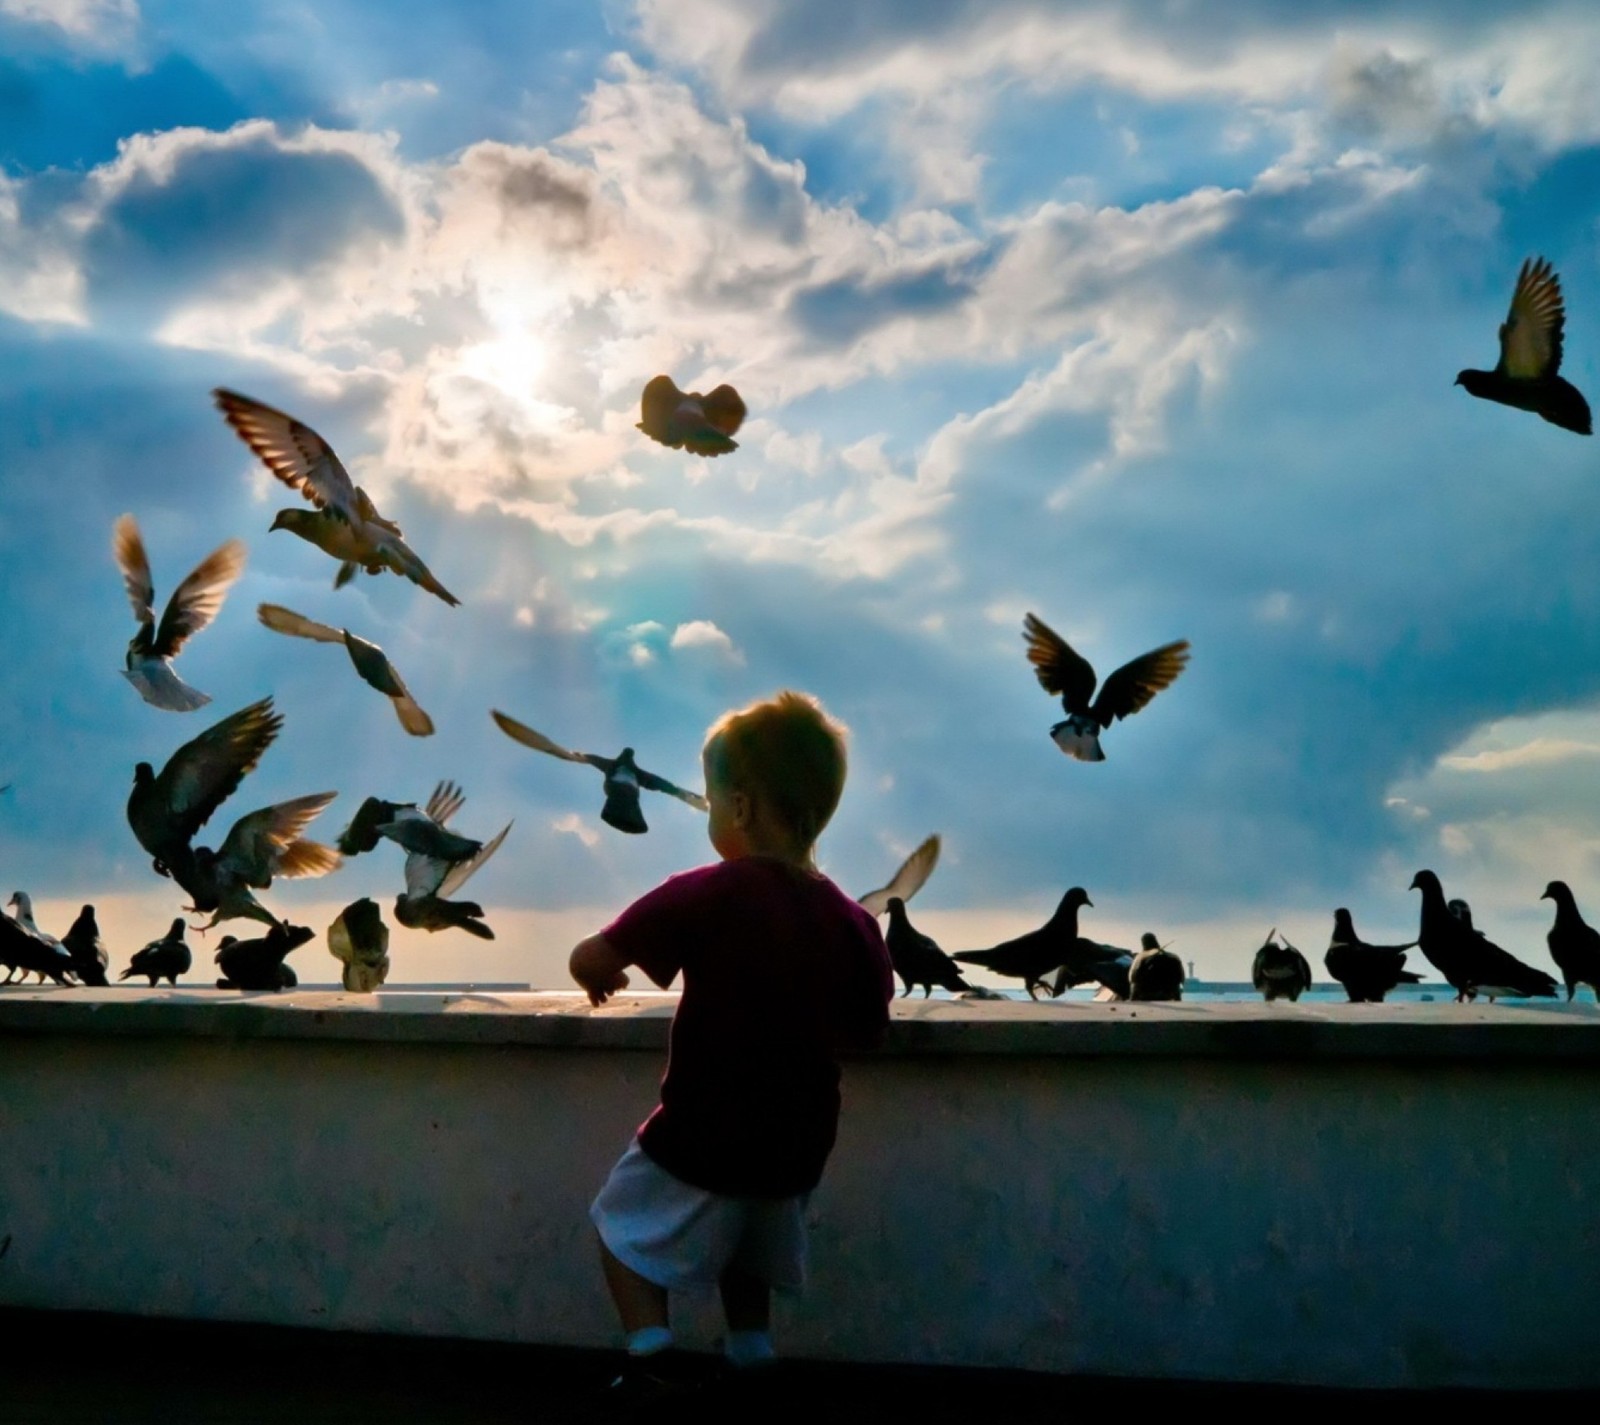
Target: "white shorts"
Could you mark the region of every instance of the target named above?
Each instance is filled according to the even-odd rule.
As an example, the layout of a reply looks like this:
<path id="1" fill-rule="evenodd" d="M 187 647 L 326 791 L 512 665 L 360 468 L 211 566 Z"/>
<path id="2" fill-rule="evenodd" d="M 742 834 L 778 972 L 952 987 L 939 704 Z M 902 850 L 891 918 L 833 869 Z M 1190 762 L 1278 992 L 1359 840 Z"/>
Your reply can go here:
<path id="1" fill-rule="evenodd" d="M 650 1159 L 635 1139 L 615 1166 L 590 1208 L 590 1217 L 607 1249 L 622 1263 L 643 1278 L 668 1290 L 714 1287 L 728 1267 L 782 1290 L 798 1290 L 805 1281 L 807 1252 L 804 1215 L 809 1193 L 781 1199 L 724 1196 L 683 1182 Z"/>

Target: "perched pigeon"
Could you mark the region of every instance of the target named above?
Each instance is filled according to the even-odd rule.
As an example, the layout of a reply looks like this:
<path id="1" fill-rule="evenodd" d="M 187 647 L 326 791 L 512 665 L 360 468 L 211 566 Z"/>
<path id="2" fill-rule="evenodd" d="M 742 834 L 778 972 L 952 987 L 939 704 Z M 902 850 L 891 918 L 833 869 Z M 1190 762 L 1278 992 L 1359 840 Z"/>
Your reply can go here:
<path id="1" fill-rule="evenodd" d="M 1492 999 L 1503 997 L 1555 996 L 1557 984 L 1551 976 L 1516 959 L 1473 927 L 1468 910 L 1464 916 L 1453 913 L 1444 896 L 1438 876 L 1426 868 L 1417 872 L 1409 888 L 1421 891 L 1422 899 L 1418 948 L 1457 992 L 1457 1001 L 1469 1000 L 1481 993 Z"/>
<path id="2" fill-rule="evenodd" d="M 1573 999 L 1578 984 L 1587 983 L 1600 997 L 1600 933 L 1586 923 L 1580 913 L 1572 891 L 1563 880 L 1550 881 L 1540 899 L 1553 899 L 1557 918 L 1547 934 L 1547 942 L 1552 958 L 1562 972 L 1569 1002 Z"/>
<path id="3" fill-rule="evenodd" d="M 159 873 L 177 881 L 192 896 L 191 912 L 213 912 L 205 930 L 228 918 L 247 917 L 272 925 L 282 923 L 258 903 L 250 888 L 269 888 L 274 876 L 313 878 L 337 868 L 341 858 L 332 848 L 301 838 L 300 833 L 338 794 L 318 793 L 258 809 L 235 822 L 218 850 L 190 845 L 194 836 L 271 745 L 283 722 L 266 698 L 230 716 L 177 749 L 157 777 L 150 763 L 138 763 L 127 808 L 128 822 Z"/>
<path id="4" fill-rule="evenodd" d="M 388 951 L 389 929 L 382 919 L 379 905 L 371 897 L 364 897 L 347 906 L 329 927 L 327 937 L 331 953 L 343 962 L 342 983 L 347 992 L 371 993 L 385 983 L 390 970 Z"/>
<path id="5" fill-rule="evenodd" d="M 257 608 L 260 622 L 277 633 L 323 642 L 343 644 L 357 672 L 367 684 L 390 698 L 403 729 L 415 736 L 431 736 L 435 729 L 431 718 L 413 699 L 400 675 L 379 646 L 355 635 L 347 629 L 338 629 L 312 620 L 279 605 L 264 603 Z"/>
<path id="6" fill-rule="evenodd" d="M 109 954 L 101 941 L 93 904 L 85 904 L 71 927 L 61 941 L 71 957 L 74 972 L 85 985 L 103 987 L 108 983 Z"/>
<path id="7" fill-rule="evenodd" d="M 1499 329 L 1500 357 L 1494 371 L 1460 370 L 1455 382 L 1472 395 L 1536 413 L 1547 421 L 1584 436 L 1592 433 L 1591 410 L 1582 394 L 1558 374 L 1563 354 L 1565 307 L 1558 278 L 1547 259 L 1526 259 L 1521 268 L 1506 321 Z"/>
<path id="8" fill-rule="evenodd" d="M 1415 946 L 1416 941 L 1406 945 L 1372 945 L 1361 940 L 1354 929 L 1350 910 L 1341 907 L 1334 911 L 1335 924 L 1324 962 L 1329 974 L 1346 989 L 1350 1002 L 1382 1002 L 1388 992 L 1403 983 L 1420 983 L 1422 977 L 1405 969 L 1406 952 Z"/>
<path id="9" fill-rule="evenodd" d="M 1135 1001 L 1181 1001 L 1185 976 L 1182 960 L 1160 944 L 1156 935 L 1146 931 L 1141 937 L 1141 948 L 1128 969 L 1129 999 Z"/>
<path id="10" fill-rule="evenodd" d="M 307 927 L 273 925 L 264 937 L 248 940 L 239 940 L 232 936 L 224 937 L 214 958 L 222 973 L 216 984 L 218 989 L 259 990 L 278 991 L 295 986 L 297 979 L 284 959 L 288 954 L 314 937 L 314 931 Z"/>
<path id="11" fill-rule="evenodd" d="M 1079 936 L 1071 945 L 1051 987 L 1052 997 L 1059 997 L 1066 989 L 1089 983 L 1098 983 L 1102 988 L 1096 999 L 1128 1000 L 1130 991 L 1129 974 L 1135 955 L 1131 950 Z"/>
<path id="12" fill-rule="evenodd" d="M 697 456 L 714 457 L 737 449 L 737 443 L 730 438 L 739 428 L 747 412 L 744 402 L 732 386 L 721 384 L 707 394 L 680 391 L 670 376 L 657 375 L 645 385 L 641 398 L 641 419 L 636 426 L 653 440 L 675 449 L 684 448 Z"/>
<path id="13" fill-rule="evenodd" d="M 302 494 L 316 510 L 286 509 L 277 514 L 270 529 L 288 529 L 342 562 L 333 586 L 342 587 L 362 568 L 374 576 L 386 569 L 407 578 L 452 606 L 459 603 L 404 541 L 399 526 L 381 516 L 364 490 L 355 484 L 330 446 L 312 429 L 282 411 L 220 387 L 212 394 L 228 422 L 276 478 Z"/>
<path id="14" fill-rule="evenodd" d="M 1252 967 L 1252 983 L 1268 1002 L 1285 997 L 1294 1002 L 1312 986 L 1312 972 L 1306 957 L 1285 938 L 1279 937 L 1275 926 L 1255 955 Z M 1279 938 L 1283 940 L 1281 946 L 1274 942 Z"/>
<path id="15" fill-rule="evenodd" d="M 1050 736 L 1067 756 L 1090 762 L 1104 761 L 1098 735 L 1115 721 L 1140 711 L 1159 691 L 1169 686 L 1183 670 L 1190 656 L 1186 639 L 1161 646 L 1123 665 L 1106 678 L 1095 698 L 1096 676 L 1091 665 L 1032 613 L 1026 614 L 1023 635 L 1027 643 L 1027 656 L 1044 691 L 1060 696 L 1068 717 L 1052 726 Z"/>
<path id="16" fill-rule="evenodd" d="M 24 974 L 35 972 L 41 985 L 47 977 L 59 985 L 66 985 L 74 970 L 71 954 L 58 939 L 43 932 L 33 921 L 31 899 L 26 892 L 17 891 L 7 904 L 16 908 L 15 919 L 6 918 L 14 929 L 6 928 L 3 933 L 11 939 L 12 948 L 8 956 Z"/>
<path id="17" fill-rule="evenodd" d="M 922 985 L 927 999 L 935 985 L 954 992 L 967 991 L 972 988 L 964 979 L 955 963 L 932 938 L 916 930 L 907 917 L 904 899 L 894 895 L 888 902 L 889 925 L 886 942 L 893 969 L 905 984 L 904 996 L 908 996 L 915 985 Z"/>
<path id="18" fill-rule="evenodd" d="M 124 675 L 147 703 L 165 710 L 188 712 L 210 703 L 210 697 L 185 684 L 172 667 L 172 661 L 188 638 L 206 627 L 220 609 L 227 592 L 243 571 L 247 547 L 238 539 L 230 539 L 207 556 L 175 589 L 157 626 L 154 611 L 154 584 L 137 522 L 130 513 L 118 518 L 113 531 L 113 550 L 139 630 L 128 644 Z"/>
<path id="19" fill-rule="evenodd" d="M 622 832 L 640 834 L 648 830 L 640 805 L 640 789 L 667 793 L 704 812 L 710 807 L 703 795 L 682 788 L 637 766 L 632 747 L 626 747 L 614 758 L 573 751 L 558 745 L 535 730 L 498 711 L 493 711 L 492 716 L 501 729 L 514 740 L 526 746 L 565 760 L 587 764 L 601 771 L 604 777 L 605 800 L 601 813 L 602 820 Z"/>
<path id="20" fill-rule="evenodd" d="M 174 919 L 166 935 L 161 939 L 151 942 L 133 955 L 128 967 L 118 976 L 121 981 L 136 975 L 148 976 L 150 987 L 155 987 L 159 979 L 165 978 L 175 987 L 177 977 L 188 972 L 192 963 L 191 951 L 185 940 L 186 923 L 181 917 Z"/>
<path id="21" fill-rule="evenodd" d="M 1022 979 L 1030 997 L 1034 999 L 1045 978 L 1066 961 L 1078 939 L 1078 909 L 1092 904 L 1084 888 L 1071 887 L 1048 922 L 1043 926 L 989 949 L 961 953 L 951 957 L 956 961 L 980 966 L 998 974 Z"/>
<path id="22" fill-rule="evenodd" d="M 920 889 L 936 866 L 941 848 L 940 837 L 936 834 L 926 838 L 904 861 L 886 886 L 869 892 L 859 898 L 858 903 L 872 915 L 880 916 L 888 910 L 892 900 L 909 901 Z"/>

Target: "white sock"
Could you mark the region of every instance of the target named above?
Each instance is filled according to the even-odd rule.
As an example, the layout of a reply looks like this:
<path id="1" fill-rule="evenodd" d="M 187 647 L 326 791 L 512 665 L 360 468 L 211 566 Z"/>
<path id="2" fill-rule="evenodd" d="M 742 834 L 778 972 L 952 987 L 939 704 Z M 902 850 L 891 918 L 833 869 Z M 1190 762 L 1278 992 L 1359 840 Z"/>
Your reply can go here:
<path id="1" fill-rule="evenodd" d="M 777 1359 L 769 1330 L 730 1330 L 726 1335 L 724 1343 L 724 1355 L 735 1367 L 744 1368 L 771 1363 Z"/>
<path id="2" fill-rule="evenodd" d="M 648 1326 L 630 1333 L 626 1336 L 626 1344 L 629 1355 L 636 1357 L 652 1355 L 673 1345 L 673 1336 L 671 1330 L 664 1326 Z"/>

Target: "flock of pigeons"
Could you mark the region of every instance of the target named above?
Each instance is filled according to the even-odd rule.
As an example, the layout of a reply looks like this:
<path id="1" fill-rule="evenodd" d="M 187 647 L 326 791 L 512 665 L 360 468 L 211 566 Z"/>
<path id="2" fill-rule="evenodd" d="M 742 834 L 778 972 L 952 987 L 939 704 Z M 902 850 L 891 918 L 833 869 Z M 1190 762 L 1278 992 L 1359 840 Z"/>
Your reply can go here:
<path id="1" fill-rule="evenodd" d="M 315 935 L 276 917 L 255 897 L 277 878 L 320 877 L 387 840 L 405 851 L 404 884 L 392 910 L 401 926 L 432 931 L 454 928 L 492 940 L 481 905 L 453 897 L 503 843 L 511 824 L 484 842 L 460 834 L 448 824 L 465 803 L 459 786 L 442 781 L 424 805 L 367 797 L 333 847 L 302 834 L 337 794 L 323 791 L 268 805 L 238 818 L 216 848 L 194 844 L 201 829 L 255 767 L 283 728 L 270 696 L 229 715 L 178 748 L 158 772 L 146 761 L 135 766 L 126 819 L 157 874 L 174 881 L 191 898 L 185 912 L 209 915 L 199 932 L 236 918 L 260 922 L 267 932 L 247 941 L 225 935 L 215 953 L 219 988 L 278 990 L 298 983 L 287 956 Z M 933 835 L 914 851 L 887 885 L 860 898 L 862 906 L 889 919 L 887 947 L 907 995 L 918 985 L 978 997 L 993 994 L 966 981 L 961 963 L 1020 980 L 1030 997 L 1093 983 L 1103 998 L 1179 1000 L 1185 980 L 1182 962 L 1147 931 L 1137 952 L 1091 940 L 1079 932 L 1078 912 L 1092 903 L 1082 887 L 1072 887 L 1045 925 L 992 948 L 950 956 L 911 924 L 905 907 L 938 863 L 940 839 Z M 338 562 L 335 590 L 361 574 L 399 574 L 453 607 L 459 604 L 313 429 L 283 412 L 228 389 L 212 393 L 226 421 L 274 476 L 313 507 L 281 509 L 271 523 L 313 544 Z M 1474 928 L 1465 901 L 1446 901 L 1437 875 L 1423 869 L 1411 884 L 1423 894 L 1419 937 L 1405 946 L 1370 945 L 1357 937 L 1348 909 L 1338 909 L 1325 964 L 1353 1001 L 1381 1001 L 1396 985 L 1420 979 L 1404 967 L 1408 950 L 1418 948 L 1464 1000 L 1556 994 L 1554 978 L 1518 960 Z M 210 623 L 246 564 L 244 542 L 232 538 L 208 555 L 175 589 L 158 619 L 149 562 L 136 519 L 127 513 L 114 523 L 112 547 L 138 628 L 127 647 L 124 675 L 148 704 L 173 712 L 194 712 L 211 699 L 184 682 L 172 664 L 186 642 Z M 1474 396 L 1525 409 L 1580 435 L 1593 432 L 1588 402 L 1560 373 L 1565 307 L 1551 264 L 1530 258 L 1519 272 L 1494 371 L 1462 370 L 1455 381 Z M 1030 612 L 1023 623 L 1027 657 L 1043 690 L 1059 698 L 1066 716 L 1049 730 L 1060 751 L 1080 761 L 1104 761 L 1099 736 L 1115 722 L 1139 711 L 1180 676 L 1189 659 L 1188 641 L 1173 641 L 1133 659 L 1099 682 L 1091 664 Z M 60 940 L 37 927 L 27 893 L 16 892 L 0 922 L 0 966 L 43 983 L 105 985 L 110 965 L 90 904 Z M 642 390 L 639 430 L 665 446 L 709 458 L 732 452 L 747 408 L 732 386 L 686 393 L 661 374 Z M 639 767 L 631 746 L 612 757 L 569 749 L 503 712 L 491 713 L 498 727 L 521 745 L 598 770 L 604 778 L 602 820 L 622 833 L 645 833 L 641 791 L 663 792 L 705 812 L 706 798 Z M 412 736 L 431 736 L 435 726 L 381 648 L 347 628 L 334 628 L 276 604 L 261 604 L 259 621 L 284 636 L 343 645 L 359 678 L 392 701 L 401 727 Z M 376 900 L 364 896 L 345 907 L 326 932 L 347 990 L 372 991 L 387 978 L 389 931 Z M 1584 922 L 1568 885 L 1552 880 L 1544 894 L 1557 908 L 1547 941 L 1571 999 L 1580 982 L 1600 990 L 1600 933 Z M 1274 929 L 1254 956 L 1251 981 L 1266 999 L 1297 999 L 1312 983 L 1307 958 Z M 120 976 L 175 983 L 194 963 L 181 915 L 162 938 L 138 950 Z"/>

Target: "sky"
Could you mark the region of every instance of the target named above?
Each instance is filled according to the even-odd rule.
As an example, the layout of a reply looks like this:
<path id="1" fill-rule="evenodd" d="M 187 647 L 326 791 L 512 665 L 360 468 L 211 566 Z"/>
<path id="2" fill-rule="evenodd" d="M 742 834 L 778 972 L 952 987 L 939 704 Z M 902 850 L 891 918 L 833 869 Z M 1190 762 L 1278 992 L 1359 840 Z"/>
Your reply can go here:
<path id="1" fill-rule="evenodd" d="M 790 685 L 812 692 L 851 729 L 851 780 L 819 857 L 852 894 L 877 886 L 929 831 L 946 849 L 912 916 L 951 951 L 987 944 L 1041 921 L 1070 884 L 1089 889 L 1084 932 L 1126 945 L 1153 928 L 1208 979 L 1240 979 L 1273 924 L 1319 961 L 1338 904 L 1369 940 L 1411 939 L 1424 865 L 1509 949 L 1547 967 L 1545 881 L 1562 876 L 1600 924 L 1600 459 L 1593 442 L 1451 386 L 1458 368 L 1489 366 L 1519 263 L 1542 253 L 1564 282 L 1567 377 L 1600 397 L 1600 13 L 1590 4 L 1244 0 L 1220 11 L 1153 0 L 854 0 L 823 24 L 801 0 L 608 0 L 408 6 L 361 0 L 215 7 L 165 0 L 0 0 L 0 605 L 9 615 L 0 672 L 0 883 L 30 891 L 56 933 L 92 899 L 116 963 L 165 929 L 181 898 L 150 870 L 122 815 L 136 761 L 159 763 L 215 719 L 273 693 L 285 731 L 206 833 L 271 800 L 337 789 L 312 834 L 332 840 L 368 794 L 418 802 L 445 776 L 467 791 L 457 830 L 510 837 L 471 887 L 499 937 L 394 931 L 395 980 L 507 979 L 559 986 L 569 945 L 669 873 L 710 859 L 703 816 L 668 798 L 646 805 L 650 834 L 625 838 L 599 822 L 599 777 L 512 744 L 488 719 L 498 707 L 571 747 L 613 753 L 694 786 L 703 731 L 724 710 Z M 321 433 L 462 604 L 454 610 L 389 574 L 334 592 L 328 558 L 270 522 L 300 500 L 259 468 L 208 400 L 221 384 L 290 410 Z M 248 570 L 178 667 L 214 704 L 190 715 L 148 708 L 118 674 L 132 624 L 109 544 L 121 512 L 139 518 L 161 598 L 224 538 L 247 540 Z M 1104 764 L 1069 762 L 1047 738 L 1059 706 L 1034 683 L 1019 633 L 1034 610 L 1102 671 L 1176 637 L 1194 645 L 1182 679 L 1105 737 Z M 651 444 L 634 428 L 641 385 L 659 371 L 694 389 L 732 381 L 751 409 L 734 454 L 709 462 Z M 269 600 L 381 642 L 440 731 L 412 740 L 335 649 L 281 639 L 254 621 Z M 271 907 L 320 928 L 350 899 L 400 891 L 401 853 L 385 847 L 324 880 L 274 885 Z M 316 943 L 295 957 L 303 981 L 334 975 Z"/>

